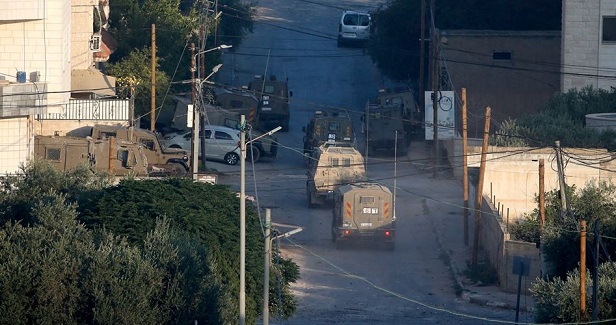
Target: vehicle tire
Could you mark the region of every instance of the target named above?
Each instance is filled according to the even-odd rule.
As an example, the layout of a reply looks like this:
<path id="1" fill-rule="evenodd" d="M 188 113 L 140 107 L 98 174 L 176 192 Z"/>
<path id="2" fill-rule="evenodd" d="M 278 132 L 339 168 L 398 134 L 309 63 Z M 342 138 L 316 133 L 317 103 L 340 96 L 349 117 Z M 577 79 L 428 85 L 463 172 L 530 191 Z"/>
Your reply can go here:
<path id="1" fill-rule="evenodd" d="M 170 176 L 177 177 L 186 177 L 187 173 L 187 172 L 186 168 L 182 165 L 177 163 L 171 163 L 170 166 Z"/>
<path id="2" fill-rule="evenodd" d="M 287 117 L 282 123 L 282 127 L 281 131 L 284 132 L 288 132 L 289 130 L 289 118 Z"/>
<path id="3" fill-rule="evenodd" d="M 173 144 L 168 147 L 171 148 L 181 149 L 183 148 L 179 145 L 177 144 Z"/>
<path id="4" fill-rule="evenodd" d="M 234 152 L 230 152 L 225 155 L 224 160 L 228 165 L 236 165 L 239 161 L 240 158 L 238 154 Z"/>
<path id="5" fill-rule="evenodd" d="M 309 189 L 308 191 L 307 189 L 307 196 L 308 208 L 315 208 L 315 204 L 313 202 L 313 196 Z"/>
<path id="6" fill-rule="evenodd" d="M 261 157 L 261 151 L 259 147 L 255 146 L 248 146 L 247 149 L 246 161 L 249 162 L 258 162 Z"/>

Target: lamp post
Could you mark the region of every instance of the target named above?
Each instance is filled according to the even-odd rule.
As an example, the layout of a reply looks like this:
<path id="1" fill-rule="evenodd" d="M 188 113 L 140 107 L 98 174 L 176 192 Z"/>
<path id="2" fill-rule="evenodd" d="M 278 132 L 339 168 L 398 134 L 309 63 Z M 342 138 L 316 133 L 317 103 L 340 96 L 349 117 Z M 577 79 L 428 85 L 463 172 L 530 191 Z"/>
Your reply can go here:
<path id="1" fill-rule="evenodd" d="M 199 169 L 198 164 L 199 150 L 200 128 L 199 126 L 200 122 L 201 113 L 198 109 L 199 105 L 195 105 L 195 92 L 199 93 L 199 100 L 202 100 L 201 92 L 203 83 L 207 81 L 212 75 L 219 71 L 222 64 L 218 64 L 213 68 L 211 73 L 203 79 L 194 79 L 194 74 L 196 70 L 196 57 L 202 54 L 216 50 L 231 48 L 233 46 L 223 44 L 214 48 L 198 52 L 191 57 L 191 69 L 193 76 L 193 94 L 192 98 L 193 110 L 193 129 L 191 150 L 192 160 L 192 179 L 197 180 L 198 171 Z M 204 165 L 205 167 L 205 138 L 201 145 Z M 203 128 L 205 123 L 201 124 Z M 193 52 L 194 50 L 194 44 L 193 46 Z"/>
<path id="2" fill-rule="evenodd" d="M 268 132 L 247 142 L 245 140 L 246 123 L 245 122 L 245 115 L 240 115 L 240 149 L 241 153 L 240 162 L 240 210 L 240 291 L 239 298 L 240 318 L 239 325 L 245 325 L 245 214 L 246 210 L 245 203 L 245 171 L 246 149 L 246 145 L 265 136 L 269 136 L 283 128 L 279 126 Z"/>

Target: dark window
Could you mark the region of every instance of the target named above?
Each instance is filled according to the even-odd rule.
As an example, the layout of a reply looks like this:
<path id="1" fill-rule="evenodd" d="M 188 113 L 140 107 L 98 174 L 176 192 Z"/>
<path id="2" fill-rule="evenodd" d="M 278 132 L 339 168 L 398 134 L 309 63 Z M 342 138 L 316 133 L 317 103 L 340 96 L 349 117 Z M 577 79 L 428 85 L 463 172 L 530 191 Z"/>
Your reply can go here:
<path id="1" fill-rule="evenodd" d="M 117 137 L 116 132 L 108 132 L 103 131 L 100 135 L 102 139 L 106 139 L 113 136 L 113 137 Z"/>
<path id="2" fill-rule="evenodd" d="M 266 85 L 264 88 L 264 93 L 269 94 L 274 94 L 275 90 L 275 87 L 272 85 Z"/>
<path id="3" fill-rule="evenodd" d="M 349 158 L 344 158 L 343 161 L 343 166 L 346 167 L 350 167 L 351 165 L 351 159 Z"/>
<path id="4" fill-rule="evenodd" d="M 56 161 L 60 161 L 60 154 L 61 150 L 58 148 L 46 148 L 46 159 L 49 160 Z"/>
<path id="5" fill-rule="evenodd" d="M 331 132 L 335 132 L 339 131 L 339 124 L 336 122 L 333 122 L 329 123 L 328 131 L 329 130 Z"/>
<path id="6" fill-rule="evenodd" d="M 510 61 L 512 57 L 511 52 L 493 52 L 493 60 L 504 61 Z"/>
<path id="7" fill-rule="evenodd" d="M 220 131 L 215 131 L 215 139 L 230 140 L 234 139 L 228 133 Z"/>
<path id="8" fill-rule="evenodd" d="M 150 150 L 154 150 L 155 149 L 155 145 L 153 140 L 149 139 L 140 139 L 140 144 L 145 148 Z"/>
<path id="9" fill-rule="evenodd" d="M 616 17 L 612 16 L 606 16 L 604 17 L 603 18 L 602 39 L 603 42 L 616 42 Z"/>
<path id="10" fill-rule="evenodd" d="M 375 201 L 375 197 L 371 196 L 360 196 L 360 203 L 363 204 L 373 204 Z"/>
<path id="11" fill-rule="evenodd" d="M 332 167 L 336 167 L 339 166 L 339 159 L 337 158 L 331 158 L 331 165 Z"/>

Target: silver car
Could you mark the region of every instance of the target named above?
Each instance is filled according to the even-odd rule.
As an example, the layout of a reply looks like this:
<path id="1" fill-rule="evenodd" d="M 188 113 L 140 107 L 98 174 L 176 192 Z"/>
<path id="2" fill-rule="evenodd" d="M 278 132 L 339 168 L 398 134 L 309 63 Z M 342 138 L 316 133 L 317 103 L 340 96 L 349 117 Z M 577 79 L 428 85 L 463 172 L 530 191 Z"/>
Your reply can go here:
<path id="1" fill-rule="evenodd" d="M 239 147 L 240 139 L 239 131 L 231 128 L 220 126 L 207 125 L 205 128 L 205 134 L 200 136 L 205 137 L 205 158 L 208 160 L 223 161 L 230 165 L 234 165 L 238 163 L 241 156 L 241 152 Z M 192 130 L 176 132 L 169 133 L 163 137 L 162 144 L 168 148 L 179 148 L 190 151 L 192 139 Z M 201 148 L 199 145 L 199 155 L 202 156 Z"/>
<path id="2" fill-rule="evenodd" d="M 338 30 L 337 44 L 339 47 L 347 43 L 357 43 L 362 44 L 366 42 L 369 38 L 371 30 L 371 17 L 369 13 L 365 12 L 346 10 L 343 13 L 340 19 Z"/>

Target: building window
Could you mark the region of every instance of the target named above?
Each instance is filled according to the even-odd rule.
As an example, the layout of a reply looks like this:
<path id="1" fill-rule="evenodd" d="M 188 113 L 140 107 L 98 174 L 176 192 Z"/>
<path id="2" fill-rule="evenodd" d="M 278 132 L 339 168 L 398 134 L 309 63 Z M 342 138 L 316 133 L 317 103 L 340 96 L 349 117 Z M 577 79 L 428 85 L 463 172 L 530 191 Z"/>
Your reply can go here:
<path id="1" fill-rule="evenodd" d="M 612 16 L 604 16 L 603 18 L 602 35 L 602 41 L 605 42 L 616 42 L 616 17 Z"/>
<path id="2" fill-rule="evenodd" d="M 494 51 L 496 52 L 493 52 L 493 60 L 498 61 L 509 61 L 512 59 L 512 55 L 511 52 L 498 51 Z"/>

